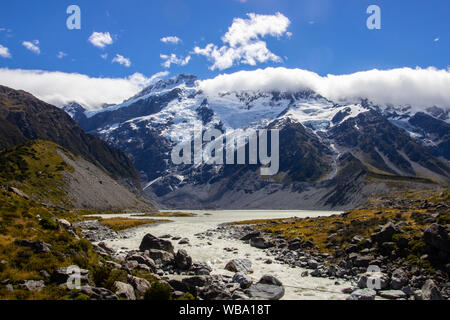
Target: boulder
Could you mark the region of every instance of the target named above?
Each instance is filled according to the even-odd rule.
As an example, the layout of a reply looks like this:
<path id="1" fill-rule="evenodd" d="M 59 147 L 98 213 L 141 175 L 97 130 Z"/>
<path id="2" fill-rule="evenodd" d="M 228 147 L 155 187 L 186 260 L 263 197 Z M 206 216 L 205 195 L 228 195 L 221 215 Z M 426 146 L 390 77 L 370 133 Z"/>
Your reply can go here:
<path id="1" fill-rule="evenodd" d="M 51 276 L 51 282 L 53 282 L 59 284 L 66 284 L 69 279 L 70 278 L 76 276 L 76 269 L 74 268 L 59 268 L 54 271 Z M 83 282 L 88 282 L 89 272 L 89 270 L 81 269 L 79 269 L 80 273 L 79 275 L 80 277 L 80 281 Z"/>
<path id="2" fill-rule="evenodd" d="M 253 238 L 258 237 L 262 234 L 261 233 L 260 231 L 254 231 L 252 232 L 251 232 L 243 236 L 240 240 L 245 241 L 247 241 Z"/>
<path id="3" fill-rule="evenodd" d="M 281 299 L 284 295 L 285 294 L 285 290 L 283 286 L 272 285 L 260 283 L 259 283 L 251 285 L 246 291 L 245 289 L 245 294 L 252 298 L 263 300 L 277 300 Z"/>
<path id="4" fill-rule="evenodd" d="M 422 294 L 422 299 L 425 300 L 443 300 L 442 294 L 441 293 L 439 289 L 433 280 L 430 279 L 426 281 L 421 290 Z"/>
<path id="5" fill-rule="evenodd" d="M 145 255 L 149 257 L 155 261 L 159 261 L 164 265 L 168 265 L 174 263 L 174 258 L 175 260 L 174 254 L 171 253 L 166 251 L 154 249 L 150 249 L 146 251 L 145 250 Z"/>
<path id="6" fill-rule="evenodd" d="M 317 269 L 318 267 L 318 262 L 316 260 L 312 259 L 311 259 L 307 261 L 307 264 L 309 268 L 313 269 Z"/>
<path id="7" fill-rule="evenodd" d="M 42 241 L 38 241 L 20 240 L 16 240 L 15 243 L 18 246 L 31 248 L 35 253 L 47 253 L 51 252 L 51 245 Z"/>
<path id="8" fill-rule="evenodd" d="M 188 270 L 191 268 L 192 264 L 192 259 L 185 250 L 181 249 L 180 251 L 179 249 L 175 256 L 175 266 L 182 270 Z"/>
<path id="9" fill-rule="evenodd" d="M 135 291 L 134 293 L 134 288 L 129 284 L 118 281 L 117 280 L 114 284 L 117 289 L 116 292 L 115 292 L 118 297 L 123 298 L 127 300 L 136 300 Z"/>
<path id="10" fill-rule="evenodd" d="M 171 280 L 169 280 L 168 283 L 174 290 L 179 291 L 185 293 L 189 291 L 189 289 L 187 285 L 181 281 L 173 279 Z"/>
<path id="11" fill-rule="evenodd" d="M 81 292 L 89 296 L 91 300 L 118 300 L 118 297 L 111 291 L 104 288 L 98 288 L 86 285 L 81 287 Z"/>
<path id="12" fill-rule="evenodd" d="M 371 288 L 369 289 L 382 290 L 388 288 L 389 282 L 389 277 L 385 274 L 381 272 L 369 272 L 360 275 L 359 279 L 357 284 L 360 289 Z"/>
<path id="13" fill-rule="evenodd" d="M 265 249 L 273 247 L 274 245 L 272 242 L 262 237 L 255 237 L 251 239 L 250 240 L 250 245 L 253 247 L 261 249 Z"/>
<path id="14" fill-rule="evenodd" d="M 151 288 L 151 283 L 148 281 L 144 279 L 130 275 L 128 275 L 127 278 L 128 283 L 138 292 L 141 294 L 144 294 L 147 290 Z"/>
<path id="15" fill-rule="evenodd" d="M 376 292 L 376 291 L 371 289 L 365 288 L 367 289 L 359 289 L 351 293 L 350 297 L 347 298 L 347 300 L 375 300 Z"/>
<path id="16" fill-rule="evenodd" d="M 372 234 L 371 236 L 371 240 L 378 243 L 389 242 L 391 241 L 394 234 L 398 232 L 398 230 L 394 225 L 392 222 L 390 222 L 383 226 L 382 226 L 380 231 Z"/>
<path id="17" fill-rule="evenodd" d="M 242 289 L 246 289 L 250 287 L 251 286 L 253 281 L 251 279 L 249 276 L 241 272 L 237 272 L 233 277 L 232 280 L 234 283 L 238 283 Z"/>
<path id="18" fill-rule="evenodd" d="M 232 272 L 252 273 L 253 272 L 252 267 L 252 263 L 250 260 L 246 259 L 233 259 L 226 264 L 225 269 Z"/>
<path id="19" fill-rule="evenodd" d="M 444 226 L 437 224 L 432 224 L 424 231 L 423 238 L 424 242 L 431 247 L 439 251 L 449 253 L 450 251 L 450 246 L 448 234 L 447 230 Z"/>
<path id="20" fill-rule="evenodd" d="M 174 249 L 172 244 L 170 241 L 158 238 L 150 234 L 146 234 L 148 235 L 145 235 L 141 242 L 139 249 L 142 251 L 150 250 L 151 249 L 155 249 L 169 252 L 173 254 L 174 254 Z"/>
<path id="21" fill-rule="evenodd" d="M 45 289 L 45 284 L 43 280 L 24 280 L 20 285 L 19 283 L 19 288 L 23 290 L 34 291 L 41 291 L 44 287 Z"/>
<path id="22" fill-rule="evenodd" d="M 126 261 L 135 261 L 140 265 L 144 265 L 148 267 L 152 272 L 155 272 L 157 268 L 153 259 L 152 259 L 147 256 L 142 255 L 138 254 L 132 254 L 126 257 Z"/>
<path id="23" fill-rule="evenodd" d="M 397 290 L 401 289 L 407 285 L 409 281 L 408 277 L 406 273 L 406 272 L 401 269 L 397 269 L 392 273 L 391 280 L 391 288 L 395 290 Z"/>
<path id="24" fill-rule="evenodd" d="M 271 275 L 264 275 L 259 281 L 258 283 L 266 284 L 271 285 L 279 286 L 283 286 L 282 282 L 273 276 Z"/>
<path id="25" fill-rule="evenodd" d="M 181 245 L 185 244 L 189 244 L 189 239 L 188 238 L 184 238 L 182 239 L 177 243 Z"/>
<path id="26" fill-rule="evenodd" d="M 379 294 L 382 297 L 386 299 L 390 299 L 392 300 L 406 298 L 407 296 L 403 291 L 399 290 L 383 290 L 385 291 L 380 291 Z"/>

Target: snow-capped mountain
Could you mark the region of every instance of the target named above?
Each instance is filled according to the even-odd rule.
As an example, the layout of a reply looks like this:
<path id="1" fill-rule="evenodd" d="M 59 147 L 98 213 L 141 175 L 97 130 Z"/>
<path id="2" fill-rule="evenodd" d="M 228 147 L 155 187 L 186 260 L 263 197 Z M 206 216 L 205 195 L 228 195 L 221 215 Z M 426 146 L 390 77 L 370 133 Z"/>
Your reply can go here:
<path id="1" fill-rule="evenodd" d="M 162 204 L 178 208 L 218 207 L 223 208 L 303 208 L 352 206 L 365 199 L 370 193 L 383 191 L 390 181 L 424 186 L 435 183 L 448 183 L 450 179 L 449 153 L 450 129 L 448 112 L 432 106 L 424 112 L 413 113 L 409 107 L 377 106 L 365 99 L 336 103 L 310 90 L 294 92 L 266 91 L 232 91 L 205 93 L 195 75 L 181 75 L 174 78 L 159 81 L 121 104 L 108 107 L 96 112 L 88 112 L 78 105 L 72 104 L 64 109 L 87 130 L 129 154 L 140 173 L 147 194 L 156 194 Z M 280 128 L 280 172 L 271 178 L 259 176 L 259 165 L 173 165 L 170 156 L 172 148 L 178 143 L 191 137 L 194 127 L 204 129 L 215 128 L 227 135 L 238 135 L 251 129 Z"/>

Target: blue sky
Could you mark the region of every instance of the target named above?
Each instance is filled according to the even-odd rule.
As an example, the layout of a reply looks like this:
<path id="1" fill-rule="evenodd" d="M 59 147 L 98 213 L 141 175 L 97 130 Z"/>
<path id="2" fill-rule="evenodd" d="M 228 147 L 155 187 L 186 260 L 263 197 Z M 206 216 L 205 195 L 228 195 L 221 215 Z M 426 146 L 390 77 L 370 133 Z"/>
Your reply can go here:
<path id="1" fill-rule="evenodd" d="M 450 52 L 450 0 L 421 1 L 337 0 L 176 0 L 156 1 L 140 0 L 118 1 L 109 0 L 41 1 L 16 0 L 3 3 L 0 13 L 0 45 L 9 50 L 10 58 L 0 58 L 0 68 L 20 69 L 34 69 L 80 73 L 95 77 L 126 77 L 138 71 L 147 76 L 167 70 L 173 75 L 180 73 L 193 73 L 202 78 L 210 78 L 218 74 L 274 66 L 306 69 L 322 75 L 351 73 L 375 68 L 386 69 L 401 67 L 423 67 L 434 66 L 440 69 L 448 69 Z M 254 66 L 239 63 L 222 70 L 210 70 L 212 63 L 204 56 L 192 53 L 194 47 L 204 48 L 211 43 L 219 48 L 224 45 L 221 39 L 236 18 L 247 19 L 247 14 L 274 15 L 279 12 L 289 20 L 290 24 L 281 36 L 261 36 L 260 40 L 266 43 L 268 50 L 283 60 L 258 63 Z M 82 30 L 67 30 L 66 25 L 66 7 L 75 3 L 81 8 Z M 366 10 L 370 4 L 380 5 L 382 17 L 382 30 L 369 30 L 366 26 L 367 15 Z M 88 39 L 94 32 L 110 33 L 113 43 L 102 49 L 91 44 Z M 162 66 L 161 54 L 166 55 L 175 54 L 179 59 L 191 56 L 190 62 L 183 66 L 172 64 L 169 69 Z M 118 53 L 132 62 L 129 67 L 111 61 Z M 32 42 L 38 40 L 39 54 L 25 48 L 23 41 Z M 175 44 L 163 43 L 160 39 L 168 36 L 178 36 L 182 42 Z M 57 57 L 59 51 L 68 55 L 61 58 Z M 108 58 L 102 59 L 101 54 L 108 54 Z"/>

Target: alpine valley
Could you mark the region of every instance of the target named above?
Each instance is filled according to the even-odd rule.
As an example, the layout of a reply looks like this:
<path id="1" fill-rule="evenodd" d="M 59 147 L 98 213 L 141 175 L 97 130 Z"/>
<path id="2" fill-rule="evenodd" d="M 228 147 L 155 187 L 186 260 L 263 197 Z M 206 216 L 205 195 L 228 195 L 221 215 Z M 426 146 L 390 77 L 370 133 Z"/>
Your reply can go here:
<path id="1" fill-rule="evenodd" d="M 332 101 L 307 88 L 296 91 L 260 90 L 240 90 L 209 92 L 202 89 L 201 82 L 194 75 L 181 75 L 156 82 L 119 105 L 108 106 L 96 111 L 89 111 L 74 101 L 63 108 L 84 130 L 127 154 L 138 171 L 145 196 L 161 208 L 182 209 L 346 209 L 362 206 L 368 198 L 387 194 L 394 190 L 426 190 L 450 183 L 450 122 L 449 111 L 432 105 L 420 111 L 405 105 L 377 105 L 364 97 L 346 101 Z M 280 129 L 280 169 L 277 175 L 270 177 L 259 175 L 260 165 L 173 165 L 170 152 L 177 142 L 192 134 L 194 126 L 203 126 L 203 130 L 215 128 L 228 135 L 245 134 L 246 130 L 265 129 Z"/>

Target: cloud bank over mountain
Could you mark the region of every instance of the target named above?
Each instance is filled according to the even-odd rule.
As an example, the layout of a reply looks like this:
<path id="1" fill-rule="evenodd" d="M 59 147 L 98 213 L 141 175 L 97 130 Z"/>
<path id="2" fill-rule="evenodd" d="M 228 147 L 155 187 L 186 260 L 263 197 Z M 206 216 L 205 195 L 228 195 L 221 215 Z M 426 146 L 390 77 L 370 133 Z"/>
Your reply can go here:
<path id="1" fill-rule="evenodd" d="M 373 102 L 382 105 L 390 104 L 403 106 L 410 105 L 416 110 L 421 110 L 428 107 L 435 106 L 450 110 L 450 70 L 439 70 L 431 67 L 424 69 L 401 68 L 388 70 L 372 70 L 343 75 L 332 75 L 322 76 L 310 71 L 299 69 L 289 69 L 280 67 L 237 72 L 229 74 L 223 74 L 211 79 L 199 81 L 200 88 L 208 94 L 215 94 L 225 91 L 238 91 L 242 90 L 257 91 L 297 91 L 305 89 L 310 89 L 335 102 L 358 100 L 362 98 L 367 98 Z M 6 86 L 27 91 L 47 102 L 59 106 L 75 101 L 83 105 L 90 110 L 98 110 L 104 103 L 117 104 L 136 94 L 142 89 L 170 73 L 161 72 L 149 77 L 136 73 L 126 78 L 97 78 L 75 73 L 52 72 L 37 70 L 8 69 L 2 68 L 0 72 L 0 83 Z"/>
<path id="2" fill-rule="evenodd" d="M 201 82 L 202 89 L 209 94 L 213 94 L 223 91 L 250 90 L 273 91 L 296 91 L 304 89 L 310 89 L 335 102 L 367 98 L 375 103 L 383 105 L 391 104 L 398 105 L 410 105 L 417 110 L 436 105 L 449 111 L 450 107 L 450 70 L 439 70 L 432 67 L 424 69 L 420 68 L 402 68 L 386 70 L 372 70 L 343 75 L 328 75 L 324 77 L 310 71 L 299 69 L 273 68 L 260 69 L 253 71 L 242 71 L 230 74 L 224 74 Z"/>
<path id="3" fill-rule="evenodd" d="M 70 102 L 76 101 L 90 110 L 100 109 L 103 104 L 116 104 L 136 94 L 145 87 L 149 85 L 161 77 L 166 76 L 169 72 L 162 72 L 149 77 L 136 73 L 126 78 L 98 78 L 76 73 L 53 72 L 38 70 L 9 69 L 3 68 L 0 71 L 0 84 L 19 90 L 24 90 L 31 93 L 40 99 L 54 105 L 60 107 Z"/>

